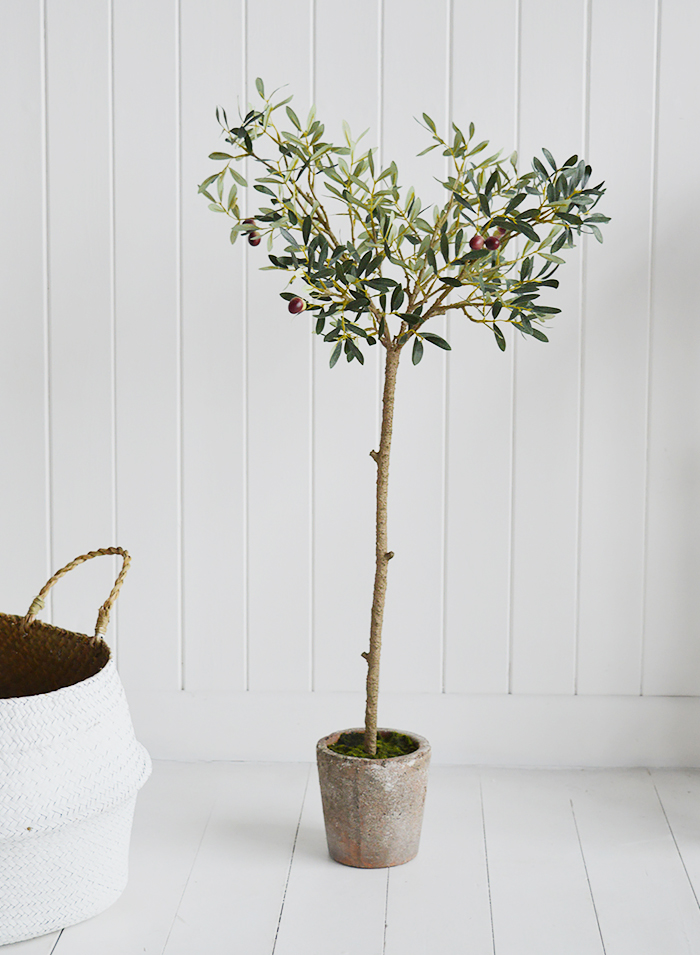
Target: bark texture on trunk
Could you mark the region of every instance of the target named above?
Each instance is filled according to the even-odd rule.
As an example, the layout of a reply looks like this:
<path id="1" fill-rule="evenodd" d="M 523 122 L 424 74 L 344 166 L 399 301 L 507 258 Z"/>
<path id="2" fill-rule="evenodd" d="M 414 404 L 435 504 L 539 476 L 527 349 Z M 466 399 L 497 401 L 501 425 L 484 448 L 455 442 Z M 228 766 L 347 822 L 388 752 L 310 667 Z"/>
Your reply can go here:
<path id="1" fill-rule="evenodd" d="M 375 755 L 377 739 L 377 715 L 382 627 L 386 593 L 388 562 L 393 556 L 393 552 L 388 551 L 387 534 L 387 513 L 389 466 L 393 421 L 395 388 L 400 352 L 398 348 L 389 346 L 386 353 L 380 445 L 378 451 L 370 452 L 377 465 L 376 516 L 376 561 L 371 621 L 369 653 L 362 653 L 368 664 L 364 744 L 365 751 L 370 755 Z"/>

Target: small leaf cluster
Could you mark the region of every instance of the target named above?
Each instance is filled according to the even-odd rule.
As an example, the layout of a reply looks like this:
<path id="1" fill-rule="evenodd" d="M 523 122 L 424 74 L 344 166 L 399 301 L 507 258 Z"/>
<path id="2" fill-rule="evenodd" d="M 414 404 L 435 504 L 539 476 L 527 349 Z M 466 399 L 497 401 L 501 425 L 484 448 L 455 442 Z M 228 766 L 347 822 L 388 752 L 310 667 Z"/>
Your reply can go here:
<path id="1" fill-rule="evenodd" d="M 241 117 L 238 125 L 229 124 L 225 110 L 216 110 L 230 152 L 213 152 L 209 158 L 223 165 L 198 187 L 212 210 L 232 217 L 231 242 L 251 230 L 250 219 L 268 240 L 269 268 L 290 273 L 290 282 L 300 279 L 305 289 L 280 293 L 285 300 L 301 296 L 314 318 L 314 332 L 333 346 L 329 363 L 334 366 L 344 352 L 347 360 L 364 362 L 364 349 L 379 344 L 399 350 L 411 341 L 414 365 L 422 359 L 424 342 L 449 350 L 449 342 L 423 328 L 430 319 L 454 310 L 491 329 L 501 350 L 507 346 L 501 325 L 510 324 L 534 340 L 548 341 L 541 326 L 561 310 L 539 302 L 541 291 L 559 286 L 554 274 L 564 261 L 560 253 L 574 247 L 574 235 L 591 234 L 602 242 L 600 226 L 610 219 L 592 211 L 605 191 L 602 183 L 590 187 L 591 167 L 575 154 L 560 166 L 546 148 L 532 160 L 531 169 L 520 175 L 517 155 L 489 154 L 488 141 L 476 141 L 473 123 L 466 134 L 453 123 L 449 140 L 441 137 L 433 120 L 424 112 L 422 124 L 433 140 L 421 155 L 440 148 L 450 172 L 442 183 L 446 197 L 442 206 L 424 207 L 412 186 L 402 194 L 396 162 L 382 169 L 375 167 L 375 149 L 363 150 L 344 122 L 344 145 L 329 142 L 313 107 L 303 123 L 289 104 L 292 96 L 275 102 L 275 92 L 266 98 L 262 79 L 255 82 L 262 105 Z M 238 189 L 249 185 L 235 166 L 246 159 L 259 169 L 251 188 L 260 195 L 258 210 L 241 213 Z M 284 249 L 273 252 L 275 236 L 281 237 Z"/>

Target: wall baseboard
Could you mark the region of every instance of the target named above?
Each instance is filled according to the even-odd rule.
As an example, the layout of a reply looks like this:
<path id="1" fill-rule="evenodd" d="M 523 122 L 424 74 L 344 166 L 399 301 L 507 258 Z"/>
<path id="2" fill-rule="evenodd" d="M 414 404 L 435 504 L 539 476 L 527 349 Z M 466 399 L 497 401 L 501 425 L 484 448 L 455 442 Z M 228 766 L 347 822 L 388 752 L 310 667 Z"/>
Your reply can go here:
<path id="1" fill-rule="evenodd" d="M 700 767 L 700 697 L 577 696 L 507 696 L 444 694 L 384 694 L 380 701 L 381 725 L 416 732 L 430 739 L 435 763 L 505 766 L 599 766 Z M 364 701 L 359 693 L 251 693 L 229 694 L 175 692 L 155 693 L 147 698 L 134 694 L 130 702 L 136 733 L 154 758 L 185 760 L 313 761 L 316 739 L 335 730 L 359 726 L 364 716 Z"/>

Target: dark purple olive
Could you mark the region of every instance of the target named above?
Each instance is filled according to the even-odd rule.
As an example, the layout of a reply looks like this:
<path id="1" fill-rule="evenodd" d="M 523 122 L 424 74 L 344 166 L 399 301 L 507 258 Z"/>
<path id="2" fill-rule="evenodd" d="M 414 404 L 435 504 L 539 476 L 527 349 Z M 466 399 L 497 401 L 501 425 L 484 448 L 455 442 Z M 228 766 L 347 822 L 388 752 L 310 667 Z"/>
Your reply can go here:
<path id="1" fill-rule="evenodd" d="M 479 234 L 475 234 L 470 240 L 469 243 L 471 250 L 479 250 L 483 248 L 485 243 L 484 237 Z"/>
<path id="2" fill-rule="evenodd" d="M 258 233 L 253 231 L 248 234 L 248 242 L 251 246 L 255 246 L 259 245 L 261 241 L 261 237 Z"/>
<path id="3" fill-rule="evenodd" d="M 505 228 L 501 227 L 497 227 L 497 232 L 500 237 L 501 237 L 505 236 L 507 231 Z"/>
<path id="4" fill-rule="evenodd" d="M 243 220 L 243 224 L 249 226 L 255 226 L 255 219 L 251 218 L 247 218 Z"/>
<path id="5" fill-rule="evenodd" d="M 486 248 L 492 251 L 498 249 L 500 245 L 500 238 L 496 236 L 491 236 L 486 239 L 484 244 Z"/>
<path id="6" fill-rule="evenodd" d="M 288 306 L 288 311 L 293 314 L 298 314 L 305 309 L 305 302 L 299 297 L 294 297 L 289 301 Z"/>

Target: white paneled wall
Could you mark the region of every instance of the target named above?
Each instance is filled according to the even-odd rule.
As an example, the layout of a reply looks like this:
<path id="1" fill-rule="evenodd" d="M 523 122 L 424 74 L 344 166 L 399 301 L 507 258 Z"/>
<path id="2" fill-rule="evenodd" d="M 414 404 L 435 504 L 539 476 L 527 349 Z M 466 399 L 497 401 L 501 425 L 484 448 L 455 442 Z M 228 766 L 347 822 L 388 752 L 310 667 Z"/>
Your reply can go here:
<path id="1" fill-rule="evenodd" d="M 562 266 L 549 345 L 513 338 L 502 355 L 487 332 L 452 315 L 443 325 L 453 352 L 430 349 L 418 368 L 405 359 L 399 376 L 390 504 L 391 569 L 385 628 L 381 720 L 429 734 L 439 759 L 526 762 L 700 762 L 700 336 L 694 278 L 699 254 L 698 115 L 700 10 L 686 0 L 354 0 L 5 0 L 0 6 L 1 217 L 0 222 L 0 429 L 5 465 L 0 473 L 0 609 L 21 613 L 50 572 L 85 550 L 117 543 L 133 552 L 133 567 L 110 634 L 141 736 L 156 756 L 310 759 L 316 735 L 361 721 L 373 562 L 373 499 L 381 372 L 377 359 L 328 369 L 329 347 L 311 335 L 308 316 L 291 317 L 278 296 L 284 278 L 261 270 L 265 247 L 229 246 L 227 222 L 211 214 L 195 189 L 212 167 L 206 155 L 220 145 L 215 106 L 233 113 L 253 98 L 256 75 L 270 88 L 287 84 L 301 115 L 315 102 L 328 134 L 340 138 L 343 118 L 428 201 L 440 199 L 441 158 L 415 156 L 427 142 L 414 117 L 426 110 L 443 129 L 453 120 L 528 160 L 545 145 L 560 159 L 583 153 L 609 189 L 600 209 L 613 217 L 602 245 L 585 242 Z M 105 560 L 63 580 L 48 613 L 62 626 L 90 631 L 116 566 Z"/>

